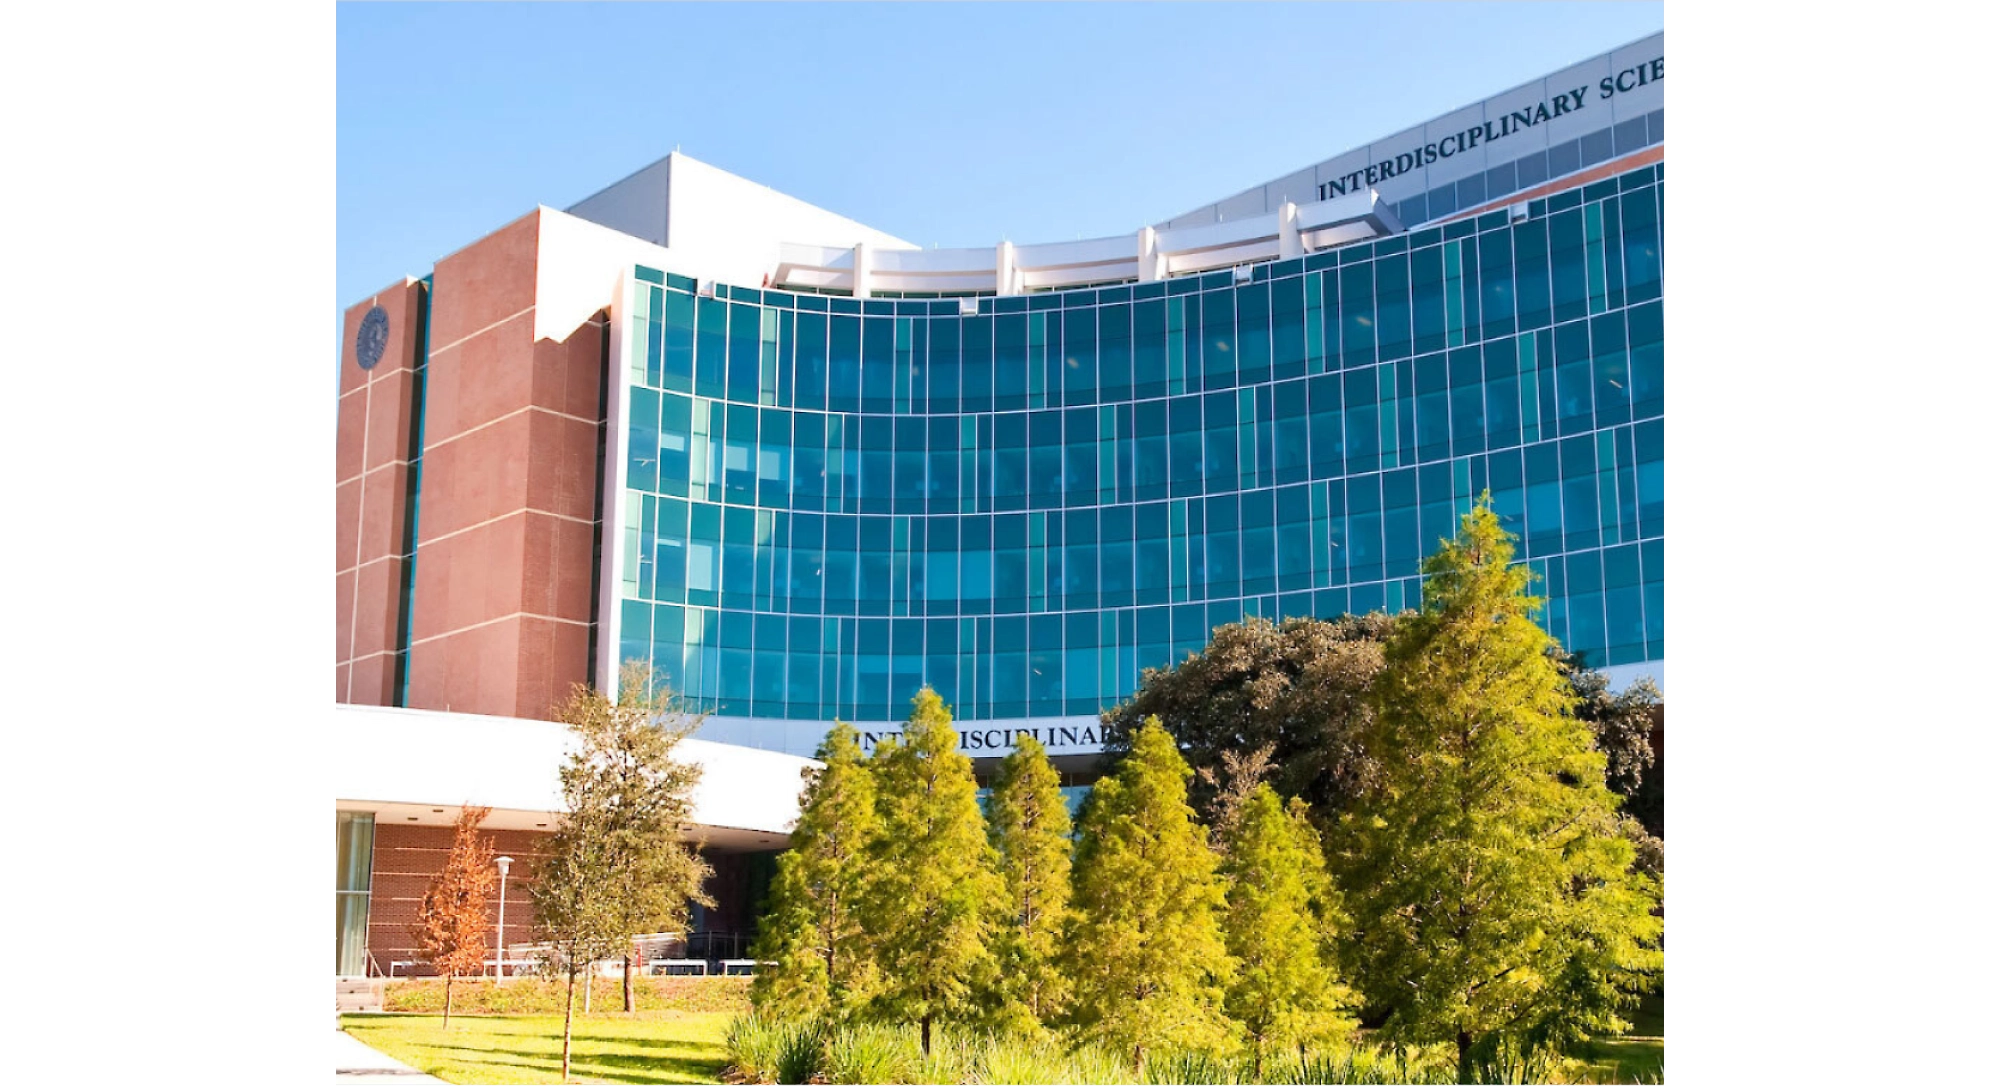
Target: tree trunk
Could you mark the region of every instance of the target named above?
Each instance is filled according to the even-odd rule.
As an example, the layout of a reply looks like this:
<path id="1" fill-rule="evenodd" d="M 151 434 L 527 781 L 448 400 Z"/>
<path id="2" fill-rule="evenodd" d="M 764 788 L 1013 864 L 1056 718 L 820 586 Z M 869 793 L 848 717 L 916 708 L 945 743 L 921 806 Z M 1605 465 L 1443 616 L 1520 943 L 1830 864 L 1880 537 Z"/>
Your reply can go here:
<path id="1" fill-rule="evenodd" d="M 634 1011 L 633 968 L 636 952 L 628 952 L 624 962 L 623 985 L 623 1010 L 628 1014 Z"/>
<path id="2" fill-rule="evenodd" d="M 921 1040 L 922 1050 L 926 1058 L 931 1054 L 932 1016 L 927 1013 L 921 1018 Z"/>
<path id="3" fill-rule="evenodd" d="M 1256 1040 L 1254 1048 L 1255 1053 L 1254 1062 L 1254 1079 L 1260 1083 L 1264 1081 L 1264 1048 L 1261 1036 Z"/>
<path id="4" fill-rule="evenodd" d="M 1135 1060 L 1134 1064 L 1135 1072 L 1135 1079 L 1140 1082 L 1145 1080 L 1146 1048 L 1143 1043 L 1139 1043 L 1135 1045 Z"/>
<path id="5" fill-rule="evenodd" d="M 1469 1084 L 1474 1082 L 1472 1060 L 1470 1055 L 1471 1037 L 1462 1027 L 1457 1034 L 1458 1068 L 1458 1083 Z"/>
<path id="6" fill-rule="evenodd" d="M 575 969 L 568 970 L 561 1065 L 561 1082 L 568 1083 L 570 1074 L 572 1025 L 575 996 Z"/>
<path id="7" fill-rule="evenodd" d="M 594 987 L 594 961 L 585 964 L 584 973 L 584 991 L 583 1012 L 586 1017 L 591 1013 L 592 1005 L 592 998 Z"/>
<path id="8" fill-rule="evenodd" d="M 452 1006 L 453 986 L 455 975 L 447 971 L 446 978 L 443 1029 L 448 1032 Z"/>

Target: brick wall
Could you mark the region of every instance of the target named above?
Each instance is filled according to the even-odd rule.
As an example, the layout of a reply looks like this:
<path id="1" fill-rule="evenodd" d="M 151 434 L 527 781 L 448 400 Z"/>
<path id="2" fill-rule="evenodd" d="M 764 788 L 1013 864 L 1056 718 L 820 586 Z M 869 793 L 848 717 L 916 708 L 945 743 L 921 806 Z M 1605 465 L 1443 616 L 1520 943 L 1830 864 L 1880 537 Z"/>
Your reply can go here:
<path id="1" fill-rule="evenodd" d="M 589 642 L 595 607 L 590 585 L 596 551 L 597 457 L 607 317 L 601 313 L 558 341 L 534 339 L 541 215 L 538 210 L 438 262 L 434 274 L 409 695 L 409 707 L 545 719 L 574 683 L 589 681 Z"/>
<path id="2" fill-rule="evenodd" d="M 411 603 L 408 707 L 544 719 L 575 683 L 589 681 L 597 544 L 598 454 L 609 298 L 603 311 L 557 340 L 534 338 L 541 215 L 539 209 L 436 263 L 428 296 L 429 355 L 425 376 L 414 591 Z M 356 704 L 396 704 L 395 668 L 405 566 L 403 550 L 415 411 L 413 401 L 420 285 L 409 282 L 350 307 L 345 320 L 336 448 L 336 700 Z M 389 315 L 390 345 L 372 371 L 359 368 L 355 339 L 365 313 L 379 303 Z"/>
<path id="3" fill-rule="evenodd" d="M 387 823 L 376 824 L 367 946 L 379 970 L 386 974 L 392 961 L 414 960 L 416 941 L 409 928 L 416 922 L 421 899 L 431 880 L 442 870 L 452 842 L 453 827 Z M 483 830 L 493 841 L 496 854 L 515 858 L 507 882 L 506 944 L 536 942 L 530 888 L 535 863 L 549 834 L 535 831 Z M 709 929 L 747 931 L 754 925 L 749 899 L 753 858 L 745 854 L 719 854 L 706 857 L 716 873 L 708 888 L 719 904 L 706 925 Z M 412 971 L 398 970 L 398 975 L 430 975 L 429 966 L 419 965 Z M 498 886 L 489 900 L 489 915 L 498 913 Z"/>
<path id="4" fill-rule="evenodd" d="M 392 960 L 415 959 L 415 939 L 409 928 L 416 922 L 421 899 L 431 880 L 443 869 L 455 831 L 449 826 L 378 823 L 375 836 L 369 921 L 368 946 L 378 968 L 386 974 Z M 530 876 L 547 834 L 533 831 L 482 831 L 493 841 L 496 855 L 507 855 L 516 859 L 507 881 L 507 908 L 505 940 L 509 945 L 533 941 L 533 905 L 529 894 Z M 499 898 L 497 883 L 488 908 L 497 913 Z M 431 971 L 421 965 L 415 970 L 420 976 Z"/>
<path id="5" fill-rule="evenodd" d="M 413 406 L 422 285 L 411 282 L 388 288 L 346 310 L 344 318 L 335 457 L 336 559 L 335 697 L 337 702 L 367 705 L 393 705 L 404 558 L 406 497 L 412 444 Z M 388 318 L 388 341 L 377 364 L 365 371 L 359 364 L 356 339 L 365 315 L 379 304 Z"/>

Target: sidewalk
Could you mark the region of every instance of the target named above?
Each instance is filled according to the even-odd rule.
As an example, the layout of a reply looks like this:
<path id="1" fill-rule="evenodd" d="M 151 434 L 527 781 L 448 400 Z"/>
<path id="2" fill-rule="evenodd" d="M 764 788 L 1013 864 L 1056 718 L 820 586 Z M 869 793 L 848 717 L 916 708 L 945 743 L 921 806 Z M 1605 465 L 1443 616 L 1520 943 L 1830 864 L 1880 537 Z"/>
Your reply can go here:
<path id="1" fill-rule="evenodd" d="M 350 1035 L 337 1029 L 335 1033 L 334 1060 L 336 1083 L 443 1083 L 439 1079 L 411 1068 L 376 1050 Z"/>

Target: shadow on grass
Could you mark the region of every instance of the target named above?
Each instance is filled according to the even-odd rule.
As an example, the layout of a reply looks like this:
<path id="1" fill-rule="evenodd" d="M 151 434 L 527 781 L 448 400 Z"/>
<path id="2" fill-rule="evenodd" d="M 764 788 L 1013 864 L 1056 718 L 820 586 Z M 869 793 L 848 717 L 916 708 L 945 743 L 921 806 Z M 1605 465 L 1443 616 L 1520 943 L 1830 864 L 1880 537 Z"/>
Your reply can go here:
<path id="1" fill-rule="evenodd" d="M 703 1061 L 608 1054 L 572 1054 L 571 1077 L 634 1083 L 660 1083 L 668 1076 L 698 1082 L 715 1080 L 725 1064 L 721 1060 Z M 544 1072 L 553 1077 L 559 1075 L 561 1064 L 560 1055 L 531 1050 L 438 1046 L 444 1050 L 460 1053 L 454 1064 L 461 1071 L 477 1072 L 480 1067 L 503 1067 Z"/>
<path id="2" fill-rule="evenodd" d="M 1587 1064 L 1591 1080 L 1600 1083 L 1656 1083 L 1664 1081 L 1664 1041 L 1656 1039 L 1597 1039 L 1584 1043 L 1572 1055 Z"/>
<path id="3" fill-rule="evenodd" d="M 434 1032 L 358 1022 L 354 1035 L 366 1043 L 381 1042 L 399 1058 L 439 1077 L 468 1082 L 489 1081 L 503 1070 L 511 1077 L 531 1076 L 555 1081 L 560 1071 L 560 1021 L 488 1020 L 471 1029 Z M 573 1035 L 571 1070 L 574 1078 L 625 1083 L 675 1081 L 714 1082 L 726 1064 L 726 1056 L 718 1040 L 633 1035 L 614 1030 L 601 1033 L 581 1026 Z M 413 1016 L 383 1015 L 378 1018 L 400 1018 L 409 1026 Z"/>

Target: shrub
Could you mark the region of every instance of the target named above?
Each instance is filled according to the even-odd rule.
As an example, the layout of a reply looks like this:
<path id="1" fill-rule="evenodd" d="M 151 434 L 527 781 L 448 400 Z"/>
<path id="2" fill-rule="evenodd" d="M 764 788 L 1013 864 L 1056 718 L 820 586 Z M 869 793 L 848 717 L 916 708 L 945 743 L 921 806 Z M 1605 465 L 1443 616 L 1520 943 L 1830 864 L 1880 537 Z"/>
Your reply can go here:
<path id="1" fill-rule="evenodd" d="M 855 1024 L 832 1031 L 827 1043 L 824 1071 L 829 1082 L 839 1084 L 885 1084 L 944 1081 L 922 1075 L 924 1061 L 918 1038 L 907 1029 L 877 1024 Z"/>
<path id="2" fill-rule="evenodd" d="M 977 1081 L 988 1086 L 1028 1086 L 1039 1083 L 1086 1082 L 1096 1079 L 1078 1075 L 1074 1060 L 1057 1046 L 1045 1040 L 1016 1040 L 1000 1038 L 988 1040 L 979 1053 Z"/>
<path id="3" fill-rule="evenodd" d="M 827 1028 L 817 1020 L 775 1018 L 746 1012 L 732 1020 L 725 1029 L 724 1044 L 730 1061 L 729 1078 L 738 1082 L 802 1084 L 809 1081 L 821 1068 L 827 1041 Z"/>
<path id="4" fill-rule="evenodd" d="M 1097 1086 L 1130 1083 L 1133 1079 L 1128 1057 L 1097 1046 L 1085 1046 L 1070 1052 L 1066 1057 L 1069 1074 L 1054 1081 Z"/>
<path id="5" fill-rule="evenodd" d="M 1186 1084 L 1190 1086 L 1232 1086 L 1238 1081 L 1235 1069 L 1225 1060 L 1207 1052 L 1163 1052 L 1149 1060 L 1146 1068 L 1148 1081 L 1159 1086 L 1170 1084 Z"/>
<path id="6" fill-rule="evenodd" d="M 635 1008 L 641 1011 L 674 1010 L 693 1012 L 747 1013 L 749 977 L 634 977 Z M 565 984 L 560 980 L 536 977 L 511 978 L 502 985 L 488 979 L 459 978 L 454 989 L 454 1014 L 562 1014 Z M 429 1014 L 442 1013 L 444 998 L 442 978 L 413 978 L 392 980 L 385 988 L 384 1009 L 391 1012 Z M 594 997 L 596 1011 L 616 1010 L 620 1005 L 617 978 L 596 978 Z M 580 988 L 576 1000 L 579 1012 L 583 1002 Z"/>

